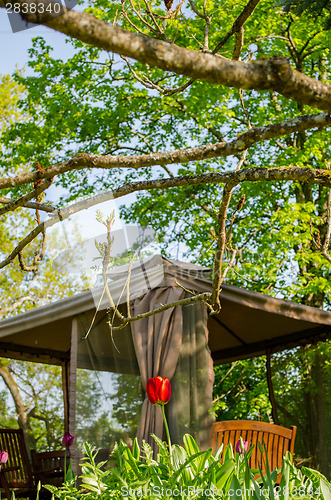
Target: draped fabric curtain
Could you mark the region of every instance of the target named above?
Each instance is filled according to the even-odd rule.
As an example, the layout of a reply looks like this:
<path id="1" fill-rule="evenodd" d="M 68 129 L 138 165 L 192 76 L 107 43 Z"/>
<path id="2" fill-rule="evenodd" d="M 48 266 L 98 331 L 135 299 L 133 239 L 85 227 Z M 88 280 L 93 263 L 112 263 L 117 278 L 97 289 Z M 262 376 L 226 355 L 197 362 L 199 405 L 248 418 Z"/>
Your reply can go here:
<path id="1" fill-rule="evenodd" d="M 207 314 L 206 306 L 200 302 L 183 306 L 178 306 L 147 318 L 132 323 L 132 335 L 144 391 L 148 379 L 159 375 L 167 378 L 171 381 L 172 389 L 172 396 L 166 408 L 171 437 L 174 443 L 181 443 L 183 435 L 187 432 L 195 436 L 200 446 L 205 449 L 210 445 L 210 432 L 213 419 L 212 406 L 212 390 L 214 377 L 213 364 L 208 345 Z M 144 440 L 150 444 L 155 453 L 157 449 L 152 433 L 163 439 L 165 438 L 161 407 L 150 405 L 146 394 L 144 402 L 137 436 L 140 443 Z M 177 286 L 166 286 L 151 290 L 143 297 L 135 299 L 132 309 L 132 314 L 136 315 L 156 308 L 162 304 L 166 304 L 184 298 L 185 294 L 184 290 Z"/>
<path id="2" fill-rule="evenodd" d="M 134 345 L 141 376 L 142 385 L 144 390 L 148 379 L 159 375 L 167 378 L 171 381 L 175 372 L 182 341 L 183 316 L 181 307 L 177 306 L 161 313 L 132 323 L 132 332 Z M 143 439 L 150 444 L 153 450 L 157 452 L 157 445 L 151 436 L 152 432 L 159 437 L 163 438 L 163 422 L 161 408 L 150 404 L 145 393 L 145 399 L 143 404 L 140 422 L 137 435 L 138 440 L 141 444 Z M 184 289 L 177 287 L 161 287 L 149 291 L 144 297 L 135 299 L 132 310 L 134 316 L 157 308 L 165 304 L 180 300 L 184 295 Z"/>
<path id="3" fill-rule="evenodd" d="M 206 305 L 200 302 L 183 306 L 183 321 L 182 344 L 178 359 L 176 370 L 172 382 L 173 394 L 171 404 L 166 407 L 170 431 L 173 441 L 181 445 L 185 433 L 191 434 L 196 440 L 201 449 L 207 449 L 211 444 L 211 427 L 214 420 L 214 414 L 212 404 L 212 397 L 214 378 L 213 362 L 208 345 L 208 333 L 207 324 L 208 314 Z"/>

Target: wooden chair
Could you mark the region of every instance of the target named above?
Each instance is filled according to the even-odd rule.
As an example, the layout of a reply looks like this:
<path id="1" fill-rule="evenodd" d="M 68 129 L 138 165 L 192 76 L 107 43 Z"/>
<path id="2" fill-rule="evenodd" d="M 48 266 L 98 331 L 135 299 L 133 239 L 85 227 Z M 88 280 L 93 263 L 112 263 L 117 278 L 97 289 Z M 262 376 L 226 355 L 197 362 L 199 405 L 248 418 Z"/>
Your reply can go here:
<path id="1" fill-rule="evenodd" d="M 11 500 L 12 492 L 14 492 L 16 498 L 22 497 L 32 499 L 34 499 L 36 495 L 36 489 L 34 479 L 25 444 L 23 432 L 21 429 L 0 429 L 0 451 L 8 451 L 8 459 L 7 463 L 2 465 L 0 473 L 0 483 L 8 500 Z"/>
<path id="2" fill-rule="evenodd" d="M 34 474 L 37 480 L 41 482 L 42 485 L 49 484 L 59 487 L 63 484 L 64 480 L 65 458 L 65 451 L 63 450 L 56 451 L 38 452 L 31 450 L 31 456 L 33 467 Z M 69 463 L 69 457 L 67 460 L 67 468 Z"/>
<path id="3" fill-rule="evenodd" d="M 292 426 L 290 429 L 270 423 L 246 420 L 215 422 L 212 427 L 212 446 L 214 453 L 223 442 L 223 459 L 225 449 L 228 443 L 231 443 L 234 451 L 236 444 L 240 438 L 248 442 L 248 450 L 253 444 L 255 446 L 249 462 L 252 469 L 258 469 L 262 458 L 258 443 L 259 441 L 263 446 L 263 440 L 266 446 L 270 470 L 272 471 L 277 468 L 281 468 L 284 454 L 288 450 L 293 456 L 296 433 L 296 426 Z M 261 468 L 263 472 L 265 468 L 263 464 Z M 280 474 L 277 479 L 280 480 Z"/>

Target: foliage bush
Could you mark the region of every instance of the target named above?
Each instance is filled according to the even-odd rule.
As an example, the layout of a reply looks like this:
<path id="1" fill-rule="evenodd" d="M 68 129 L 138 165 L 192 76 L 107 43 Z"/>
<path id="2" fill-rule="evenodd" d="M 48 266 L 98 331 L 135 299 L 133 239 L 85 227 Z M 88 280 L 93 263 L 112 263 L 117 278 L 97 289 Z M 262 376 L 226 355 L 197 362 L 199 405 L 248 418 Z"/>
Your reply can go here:
<path id="1" fill-rule="evenodd" d="M 263 474 L 261 470 L 251 470 L 248 463 L 253 447 L 245 454 L 234 453 L 231 444 L 226 447 L 223 461 L 219 461 L 223 451 L 222 445 L 213 457 L 211 448 L 202 452 L 191 435 L 184 435 L 184 446 L 172 445 L 170 454 L 168 444 L 153 436 L 159 447 L 159 452 L 155 460 L 151 447 L 144 442 L 141 449 L 135 439 L 132 450 L 123 441 L 115 445 L 110 462 L 95 463 L 97 451 L 84 443 L 85 456 L 82 462 L 82 471 L 79 488 L 75 480 L 67 476 L 65 483 L 61 488 L 46 486 L 55 498 L 69 500 L 77 499 L 92 500 L 97 498 L 108 499 L 176 499 L 181 498 L 196 499 L 265 500 L 286 500 L 290 498 L 331 500 L 331 485 L 321 473 L 304 467 L 300 471 L 293 466 L 289 452 L 285 454 L 281 470 L 270 471 L 267 457 L 261 444 L 263 459 L 261 466 L 267 473 Z M 277 475 L 281 471 L 281 482 L 277 485 Z"/>

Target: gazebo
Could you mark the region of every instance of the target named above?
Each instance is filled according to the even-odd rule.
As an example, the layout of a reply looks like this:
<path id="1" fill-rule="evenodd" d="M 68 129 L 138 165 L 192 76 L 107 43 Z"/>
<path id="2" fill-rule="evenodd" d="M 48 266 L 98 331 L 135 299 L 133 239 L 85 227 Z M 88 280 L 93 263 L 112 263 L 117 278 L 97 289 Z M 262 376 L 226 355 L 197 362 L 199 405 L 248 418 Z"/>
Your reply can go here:
<path id="1" fill-rule="evenodd" d="M 92 378 L 103 396 L 95 415 L 108 420 L 102 442 L 110 446 L 119 435 L 129 442 L 135 435 L 151 443 L 150 433 L 162 436 L 163 424 L 160 409 L 149 404 L 144 389 L 147 379 L 157 375 L 166 376 L 172 381 L 173 395 L 167 408 L 173 442 L 180 442 L 185 431 L 194 434 L 202 447 L 209 446 L 212 411 L 213 365 L 261 355 L 266 355 L 292 347 L 331 338 L 331 312 L 304 306 L 224 284 L 220 294 L 222 309 L 218 315 L 209 316 L 205 303 L 198 302 L 176 307 L 129 324 L 121 330 L 111 330 L 109 320 L 113 313 L 101 282 L 99 286 L 68 298 L 7 319 L 0 322 L 0 355 L 4 357 L 58 365 L 62 367 L 65 420 L 65 430 L 78 436 L 77 445 L 85 439 L 87 430 L 79 412 L 79 400 L 85 376 Z M 212 291 L 211 269 L 167 259 L 159 255 L 135 261 L 129 274 L 127 265 L 109 272 L 109 287 L 114 302 L 122 312 L 129 306 L 132 316 L 186 297 L 189 293 Z M 96 447 L 100 444 L 96 435 Z"/>

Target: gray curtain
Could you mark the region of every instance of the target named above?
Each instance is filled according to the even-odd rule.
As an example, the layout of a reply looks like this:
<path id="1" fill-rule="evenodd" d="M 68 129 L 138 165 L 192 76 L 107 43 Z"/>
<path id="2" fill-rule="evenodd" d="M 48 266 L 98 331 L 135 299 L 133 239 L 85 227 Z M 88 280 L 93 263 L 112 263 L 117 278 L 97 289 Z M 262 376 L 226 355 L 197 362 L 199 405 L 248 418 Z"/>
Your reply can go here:
<path id="1" fill-rule="evenodd" d="M 213 420 L 212 403 L 212 390 L 214 377 L 213 364 L 208 345 L 207 312 L 205 305 L 201 303 L 182 306 L 177 306 L 164 312 L 132 323 L 132 335 L 144 390 L 148 379 L 159 375 L 170 379 L 172 387 L 172 396 L 170 401 L 166 406 L 166 411 L 172 442 L 181 444 L 184 433 L 192 433 L 203 450 L 210 445 L 210 433 Z M 164 439 L 163 421 L 160 407 L 151 405 L 146 395 L 144 402 L 137 436 L 140 443 L 143 439 L 151 445 L 153 450 L 157 452 L 157 447 L 151 436 L 151 432 Z M 135 300 L 132 309 L 132 314 L 136 315 L 156 308 L 162 304 L 166 304 L 184 298 L 185 293 L 183 289 L 177 286 L 166 286 L 151 290 L 143 297 Z"/>
<path id="2" fill-rule="evenodd" d="M 214 414 L 212 406 L 212 395 L 214 379 L 213 361 L 209 350 L 207 322 L 208 316 L 207 309 L 204 303 L 200 302 L 183 306 L 183 323 L 182 344 L 175 373 L 172 382 L 173 391 L 171 404 L 166 407 L 171 436 L 174 442 L 181 444 L 183 435 L 187 433 L 191 434 L 196 440 L 201 449 L 207 449 L 211 444 L 211 427 L 214 420 Z"/>
<path id="3" fill-rule="evenodd" d="M 181 307 L 177 306 L 162 313 L 131 323 L 132 329 L 133 341 L 140 371 L 142 384 L 144 391 L 148 380 L 153 377 L 158 376 L 166 377 L 171 381 L 175 372 L 182 341 L 183 316 Z M 153 450 L 157 452 L 157 446 L 151 437 L 152 433 L 163 439 L 163 422 L 161 408 L 150 403 L 145 392 L 145 399 L 143 404 L 140 422 L 137 435 L 138 440 L 141 444 L 143 439 L 151 445 Z M 132 310 L 134 316 L 157 308 L 165 304 L 180 300 L 184 295 L 184 290 L 178 287 L 162 287 L 149 291 L 144 297 L 135 299 Z"/>

